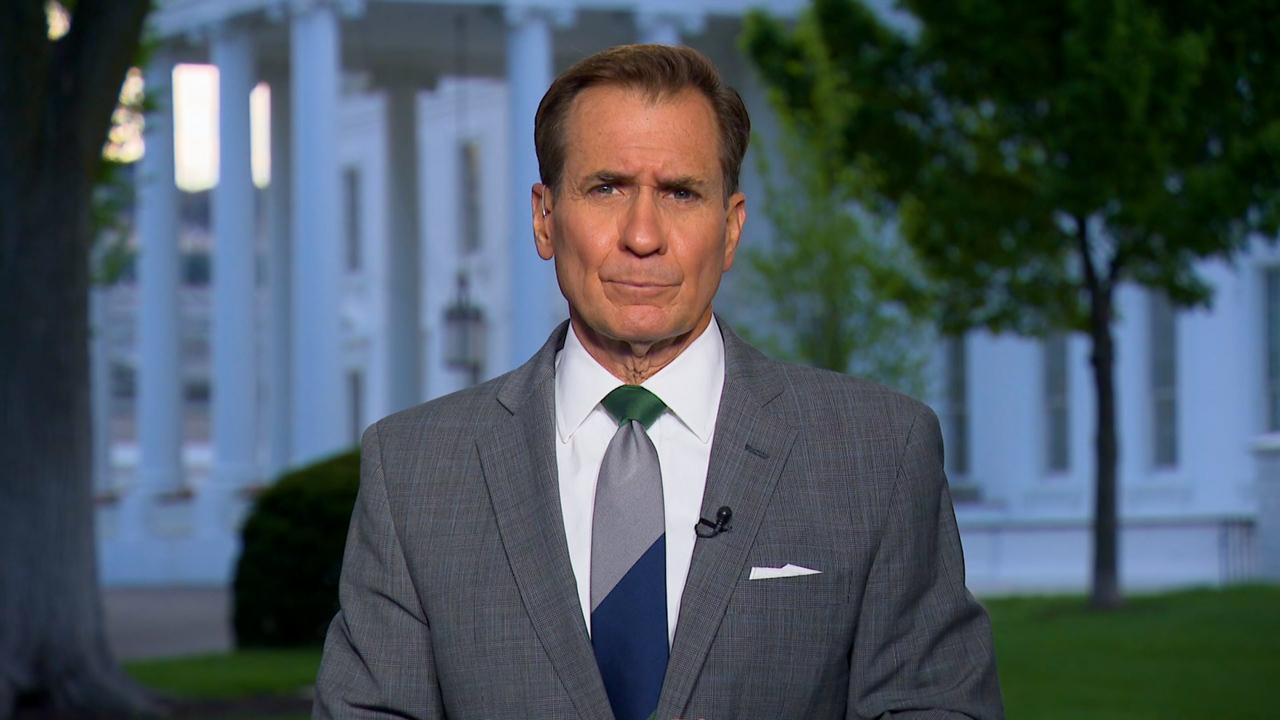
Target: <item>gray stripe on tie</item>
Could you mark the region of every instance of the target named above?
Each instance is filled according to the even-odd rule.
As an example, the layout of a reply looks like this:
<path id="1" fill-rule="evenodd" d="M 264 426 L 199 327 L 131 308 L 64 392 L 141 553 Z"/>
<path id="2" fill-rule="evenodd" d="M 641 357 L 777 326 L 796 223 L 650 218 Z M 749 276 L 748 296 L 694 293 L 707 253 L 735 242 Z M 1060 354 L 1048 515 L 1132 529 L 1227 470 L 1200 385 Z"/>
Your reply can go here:
<path id="1" fill-rule="evenodd" d="M 632 567 L 664 532 L 665 524 L 660 465 L 656 449 L 641 423 L 633 420 L 619 427 L 606 450 L 598 479 L 593 517 L 591 568 L 591 611 L 595 610 Z"/>

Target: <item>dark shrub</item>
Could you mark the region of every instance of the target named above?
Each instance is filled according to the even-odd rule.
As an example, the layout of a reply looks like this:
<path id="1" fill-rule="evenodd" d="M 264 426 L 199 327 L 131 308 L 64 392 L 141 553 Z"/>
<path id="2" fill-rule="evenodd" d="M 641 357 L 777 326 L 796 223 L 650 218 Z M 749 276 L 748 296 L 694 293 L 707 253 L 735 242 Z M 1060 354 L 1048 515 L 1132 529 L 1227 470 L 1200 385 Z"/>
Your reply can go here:
<path id="1" fill-rule="evenodd" d="M 234 628 L 238 647 L 315 645 L 321 642 L 338 608 L 337 590 L 346 536 L 359 485 L 360 452 L 356 450 L 286 474 L 257 498 L 242 529 L 243 550 L 237 565 L 234 587 Z"/>

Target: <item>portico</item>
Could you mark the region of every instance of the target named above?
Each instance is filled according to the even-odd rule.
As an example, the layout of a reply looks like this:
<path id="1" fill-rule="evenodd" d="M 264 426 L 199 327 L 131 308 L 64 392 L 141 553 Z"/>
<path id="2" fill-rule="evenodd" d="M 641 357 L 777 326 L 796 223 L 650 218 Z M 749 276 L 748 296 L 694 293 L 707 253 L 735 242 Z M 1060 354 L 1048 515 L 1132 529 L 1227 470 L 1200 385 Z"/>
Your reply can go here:
<path id="1" fill-rule="evenodd" d="M 691 43 L 720 62 L 731 75 L 742 70 L 734 46 L 743 9 L 737 2 L 419 2 L 388 0 L 178 0 L 160 3 L 151 20 L 160 44 L 145 75 L 159 111 L 147 119 L 147 150 L 138 175 L 137 451 L 133 473 L 114 471 L 102 561 L 106 582 L 226 582 L 237 548 L 236 529 L 253 494 L 284 470 L 351 448 L 367 422 L 467 384 L 473 379 L 446 359 L 444 313 L 458 300 L 461 283 L 483 319 L 475 378 L 495 377 L 529 357 L 567 312 L 551 267 L 535 254 L 525 204 L 538 172 L 532 139 L 533 115 L 554 74 L 584 54 L 625 42 Z M 179 309 L 179 193 L 174 186 L 172 70 L 177 63 L 210 63 L 218 67 L 218 181 L 211 194 L 210 386 L 211 428 L 207 469 L 184 463 L 182 354 Z M 260 81 L 270 85 L 270 184 L 255 190 L 251 170 L 250 92 Z M 778 13 L 796 12 L 799 1 L 758 3 Z M 166 536 L 165 551 L 155 551 L 157 533 Z"/>

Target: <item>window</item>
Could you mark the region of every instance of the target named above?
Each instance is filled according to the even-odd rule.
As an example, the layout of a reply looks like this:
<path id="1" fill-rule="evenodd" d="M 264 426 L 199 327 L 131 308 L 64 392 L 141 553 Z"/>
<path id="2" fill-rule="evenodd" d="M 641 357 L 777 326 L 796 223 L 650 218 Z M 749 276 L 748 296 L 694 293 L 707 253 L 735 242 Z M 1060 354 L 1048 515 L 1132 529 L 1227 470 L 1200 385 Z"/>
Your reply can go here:
<path id="1" fill-rule="evenodd" d="M 111 397 L 120 400 L 131 400 L 135 399 L 137 392 L 136 372 L 134 367 L 120 362 L 112 362 L 110 366 L 110 377 Z"/>
<path id="2" fill-rule="evenodd" d="M 1280 267 L 1272 267 L 1267 270 L 1265 277 L 1265 307 L 1264 314 L 1266 325 L 1264 334 L 1266 345 L 1266 373 L 1267 431 L 1280 432 Z"/>
<path id="3" fill-rule="evenodd" d="M 183 252 L 180 259 L 181 265 L 182 283 L 187 286 L 209 286 L 211 278 L 211 266 L 209 253 L 205 251 Z"/>
<path id="4" fill-rule="evenodd" d="M 358 169 L 354 167 L 347 167 L 343 173 L 343 189 L 345 216 L 346 265 L 348 271 L 358 271 L 361 267 L 361 248 L 360 237 L 361 225 L 360 202 L 360 177 Z"/>
<path id="5" fill-rule="evenodd" d="M 480 231 L 480 203 L 479 199 L 480 167 L 480 145 L 474 141 L 467 141 L 460 146 L 460 168 L 459 212 L 460 222 L 460 247 L 463 252 L 471 252 L 479 249 L 481 244 Z"/>
<path id="6" fill-rule="evenodd" d="M 1150 296 L 1149 310 L 1150 338 L 1149 369 L 1151 381 L 1151 404 L 1153 436 L 1153 462 L 1156 467 L 1169 467 L 1178 464 L 1177 409 L 1177 349 L 1176 312 L 1166 294 L 1154 291 Z"/>
<path id="7" fill-rule="evenodd" d="M 350 370 L 348 374 L 348 383 L 349 405 L 351 413 L 350 424 L 352 441 L 357 447 L 361 444 L 363 429 L 363 378 L 360 370 Z"/>
<path id="8" fill-rule="evenodd" d="M 950 474 L 963 477 L 968 475 L 970 471 L 967 396 L 967 368 L 965 340 L 964 336 L 953 336 L 946 340 L 946 392 L 947 470 Z"/>
<path id="9" fill-rule="evenodd" d="M 203 378 L 199 379 L 189 379 L 183 384 L 184 400 L 189 403 L 200 403 L 207 404 L 211 401 L 210 382 L 208 379 Z"/>
<path id="10" fill-rule="evenodd" d="M 1051 472 L 1066 472 L 1069 468 L 1069 421 L 1067 335 L 1063 333 L 1053 333 L 1046 338 L 1043 345 L 1044 363 L 1044 390 L 1046 467 Z"/>

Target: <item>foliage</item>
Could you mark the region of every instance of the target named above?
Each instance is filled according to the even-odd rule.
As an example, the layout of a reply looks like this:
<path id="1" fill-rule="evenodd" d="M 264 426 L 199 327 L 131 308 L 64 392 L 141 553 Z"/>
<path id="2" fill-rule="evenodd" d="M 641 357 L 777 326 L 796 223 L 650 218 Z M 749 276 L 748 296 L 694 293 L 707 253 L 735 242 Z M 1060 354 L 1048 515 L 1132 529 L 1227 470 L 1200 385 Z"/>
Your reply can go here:
<path id="1" fill-rule="evenodd" d="M 928 299 L 946 333 L 978 327 L 1036 335 L 1056 330 L 1087 331 L 1092 339 L 1098 414 L 1094 600 L 1098 605 L 1118 604 L 1115 495 L 1118 447 L 1115 425 L 1114 349 L 1115 289 L 1125 281 L 1151 287 L 1182 307 L 1209 303 L 1212 289 L 1197 271 L 1205 260 L 1230 260 L 1258 234 L 1273 236 L 1280 228 L 1280 50 L 1280 6 L 1258 0 L 1228 4 L 1166 0 L 1053 0 L 1036 4 L 992 1 L 903 0 L 912 28 L 897 31 L 857 0 L 817 0 L 795 30 L 758 12 L 748 18 L 743 42 L 768 85 L 833 163 L 861 169 L 870 183 L 854 197 L 879 213 L 897 216 L 902 235 L 921 261 L 923 284 L 904 276 L 904 297 Z"/>
<path id="2" fill-rule="evenodd" d="M 931 339 L 927 324 L 918 320 L 888 296 L 892 282 L 912 270 L 912 259 L 899 241 L 859 205 L 848 199 L 856 194 L 848 188 L 866 183 L 855 169 L 830 165 L 821 143 L 800 133 L 785 104 L 775 103 L 784 128 L 774 144 L 760 149 L 757 156 L 765 185 L 764 212 L 774 230 L 771 246 L 747 249 L 749 299 L 767 312 L 773 322 L 760 324 L 768 329 L 751 332 L 749 338 L 778 356 L 801 363 L 865 377 L 918 397 L 927 394 L 925 371 Z M 781 167 L 775 167 L 769 151 L 781 159 Z"/>
<path id="3" fill-rule="evenodd" d="M 320 644 L 338 608 L 337 590 L 346 535 L 359 484 L 359 451 L 353 451 L 286 474 L 259 496 L 243 527 L 243 550 L 238 562 L 234 584 L 234 627 L 238 647 L 282 647 Z"/>
<path id="4" fill-rule="evenodd" d="M 141 72 L 137 67 L 146 64 L 154 53 L 156 40 L 141 43 L 135 67 L 129 70 L 116 108 L 112 115 L 111 126 L 95 180 L 91 208 L 91 221 L 93 237 L 92 262 L 93 272 L 92 283 L 110 285 L 117 281 L 132 261 L 136 252 L 131 241 L 133 227 L 131 213 L 136 199 L 135 178 L 128 166 L 137 161 L 142 154 L 144 117 L 157 109 L 154 93 L 144 93 Z"/>
<path id="5" fill-rule="evenodd" d="M 1280 27 L 1280 9 L 1273 4 L 1104 0 L 1023 4 L 910 0 L 904 4 L 920 23 L 918 39 L 893 31 L 866 7 L 848 0 L 816 0 L 809 22 L 816 32 L 792 32 L 758 13 L 749 22 L 746 44 L 767 80 L 816 136 L 831 138 L 824 149 L 843 163 L 868 167 L 878 182 L 872 193 L 881 206 L 901 211 L 903 234 L 919 251 L 949 330 L 978 326 L 1032 333 L 1053 329 L 1086 329 L 1088 297 L 1080 292 L 1090 263 L 1108 283 L 1131 280 L 1166 291 L 1181 305 L 1208 302 L 1210 289 L 1194 270 L 1196 261 L 1238 252 L 1252 231 L 1275 235 L 1280 216 L 1276 193 L 1280 169 L 1280 58 L 1269 40 Z"/>
<path id="6" fill-rule="evenodd" d="M 1274 714 L 1274 679 L 1280 676 L 1280 655 L 1274 651 L 1274 638 L 1280 637 L 1280 587 L 1255 586 L 1213 590 L 1198 590 L 1131 598 L 1124 609 L 1113 614 L 1090 611 L 1081 598 L 1023 598 L 986 601 L 992 619 L 1001 683 L 1009 718 L 1129 720 L 1223 717 L 1267 717 Z"/>
<path id="7" fill-rule="evenodd" d="M 91 213 L 94 241 L 91 251 L 92 280 L 93 284 L 110 285 L 117 281 L 131 262 L 136 251 L 131 247 L 130 236 L 132 226 L 128 217 L 128 210 L 132 206 L 135 193 L 133 184 L 124 163 L 105 159 L 100 164 L 93 194 Z"/>

